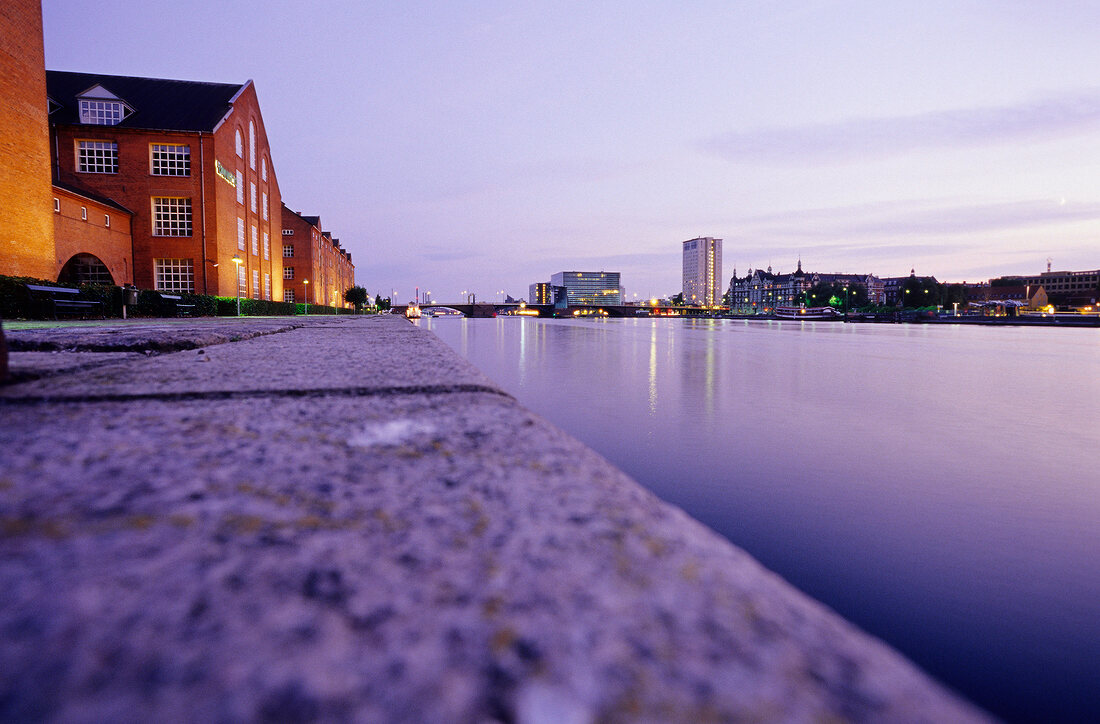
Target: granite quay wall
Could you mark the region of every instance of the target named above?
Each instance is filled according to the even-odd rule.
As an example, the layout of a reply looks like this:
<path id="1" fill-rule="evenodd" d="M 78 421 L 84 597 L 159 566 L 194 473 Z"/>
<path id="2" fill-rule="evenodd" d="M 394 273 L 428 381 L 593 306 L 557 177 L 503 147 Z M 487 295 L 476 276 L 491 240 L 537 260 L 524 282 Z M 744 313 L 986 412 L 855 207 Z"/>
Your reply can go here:
<path id="1" fill-rule="evenodd" d="M 0 720 L 74 721 L 636 722 L 699 721 L 984 721 L 986 717 L 939 686 L 893 651 L 803 595 L 683 512 L 662 502 L 580 443 L 525 409 L 429 333 L 395 316 L 274 319 L 211 319 L 44 329 L 7 329 L 14 382 L 0 389 Z"/>

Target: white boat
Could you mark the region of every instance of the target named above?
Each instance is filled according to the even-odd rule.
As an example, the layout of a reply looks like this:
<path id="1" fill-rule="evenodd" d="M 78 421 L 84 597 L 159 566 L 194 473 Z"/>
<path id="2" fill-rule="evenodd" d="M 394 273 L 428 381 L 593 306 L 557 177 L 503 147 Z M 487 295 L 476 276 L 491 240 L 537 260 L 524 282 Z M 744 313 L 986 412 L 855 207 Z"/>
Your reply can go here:
<path id="1" fill-rule="evenodd" d="M 823 307 L 776 307 L 774 315 L 778 319 L 801 320 L 837 320 L 842 318 L 840 314 L 836 310 L 829 306 Z"/>

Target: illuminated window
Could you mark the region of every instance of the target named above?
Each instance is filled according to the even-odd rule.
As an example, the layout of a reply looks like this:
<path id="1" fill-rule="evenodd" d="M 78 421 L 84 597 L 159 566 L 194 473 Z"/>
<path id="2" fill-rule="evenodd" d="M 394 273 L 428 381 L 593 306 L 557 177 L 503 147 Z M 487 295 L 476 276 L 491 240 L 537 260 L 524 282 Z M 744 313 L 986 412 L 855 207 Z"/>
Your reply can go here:
<path id="1" fill-rule="evenodd" d="M 193 259 L 175 259 L 163 258 L 154 260 L 155 286 L 156 291 L 193 293 L 194 289 Z"/>
<path id="2" fill-rule="evenodd" d="M 190 149 L 189 145 L 169 144 L 151 144 L 151 174 L 167 176 L 189 176 L 191 171 L 191 162 Z"/>
<path id="3" fill-rule="evenodd" d="M 118 173 L 118 151 L 116 142 L 108 141 L 78 141 L 78 171 L 84 173 Z"/>
<path id="4" fill-rule="evenodd" d="M 153 197 L 153 236 L 192 236 L 192 207 L 190 198 L 166 197 Z"/>

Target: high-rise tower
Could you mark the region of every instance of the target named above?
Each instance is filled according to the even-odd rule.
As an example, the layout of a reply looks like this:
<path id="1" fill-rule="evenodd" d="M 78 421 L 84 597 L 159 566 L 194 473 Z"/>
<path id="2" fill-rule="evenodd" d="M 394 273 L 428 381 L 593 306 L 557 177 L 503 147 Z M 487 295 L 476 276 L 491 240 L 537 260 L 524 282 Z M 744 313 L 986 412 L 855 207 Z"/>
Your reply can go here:
<path id="1" fill-rule="evenodd" d="M 701 237 L 683 242 L 683 294 L 684 304 L 696 306 L 714 306 L 721 303 L 722 295 L 722 240 L 709 237 Z"/>

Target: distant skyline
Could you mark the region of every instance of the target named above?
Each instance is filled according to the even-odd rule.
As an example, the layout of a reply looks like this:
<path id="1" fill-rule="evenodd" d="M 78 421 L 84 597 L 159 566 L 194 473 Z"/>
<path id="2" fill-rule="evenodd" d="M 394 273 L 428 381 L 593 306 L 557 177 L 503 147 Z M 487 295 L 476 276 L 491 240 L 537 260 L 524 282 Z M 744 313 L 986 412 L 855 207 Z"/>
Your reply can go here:
<path id="1" fill-rule="evenodd" d="M 256 84 L 282 195 L 289 208 L 318 216 L 354 257 L 358 283 L 375 293 L 410 300 L 416 285 L 443 302 L 471 289 L 481 296 L 526 296 L 529 285 L 564 269 L 619 271 L 629 299 L 677 293 L 681 282 L 681 242 L 706 235 L 724 239 L 723 290 L 733 273 L 759 267 L 792 272 L 800 256 L 805 270 L 899 276 L 910 271 L 956 282 L 1046 270 L 1100 268 L 1100 85 L 1099 2 L 988 1 L 858 2 L 532 2 L 290 3 L 44 1 L 46 67 L 60 70 Z"/>

